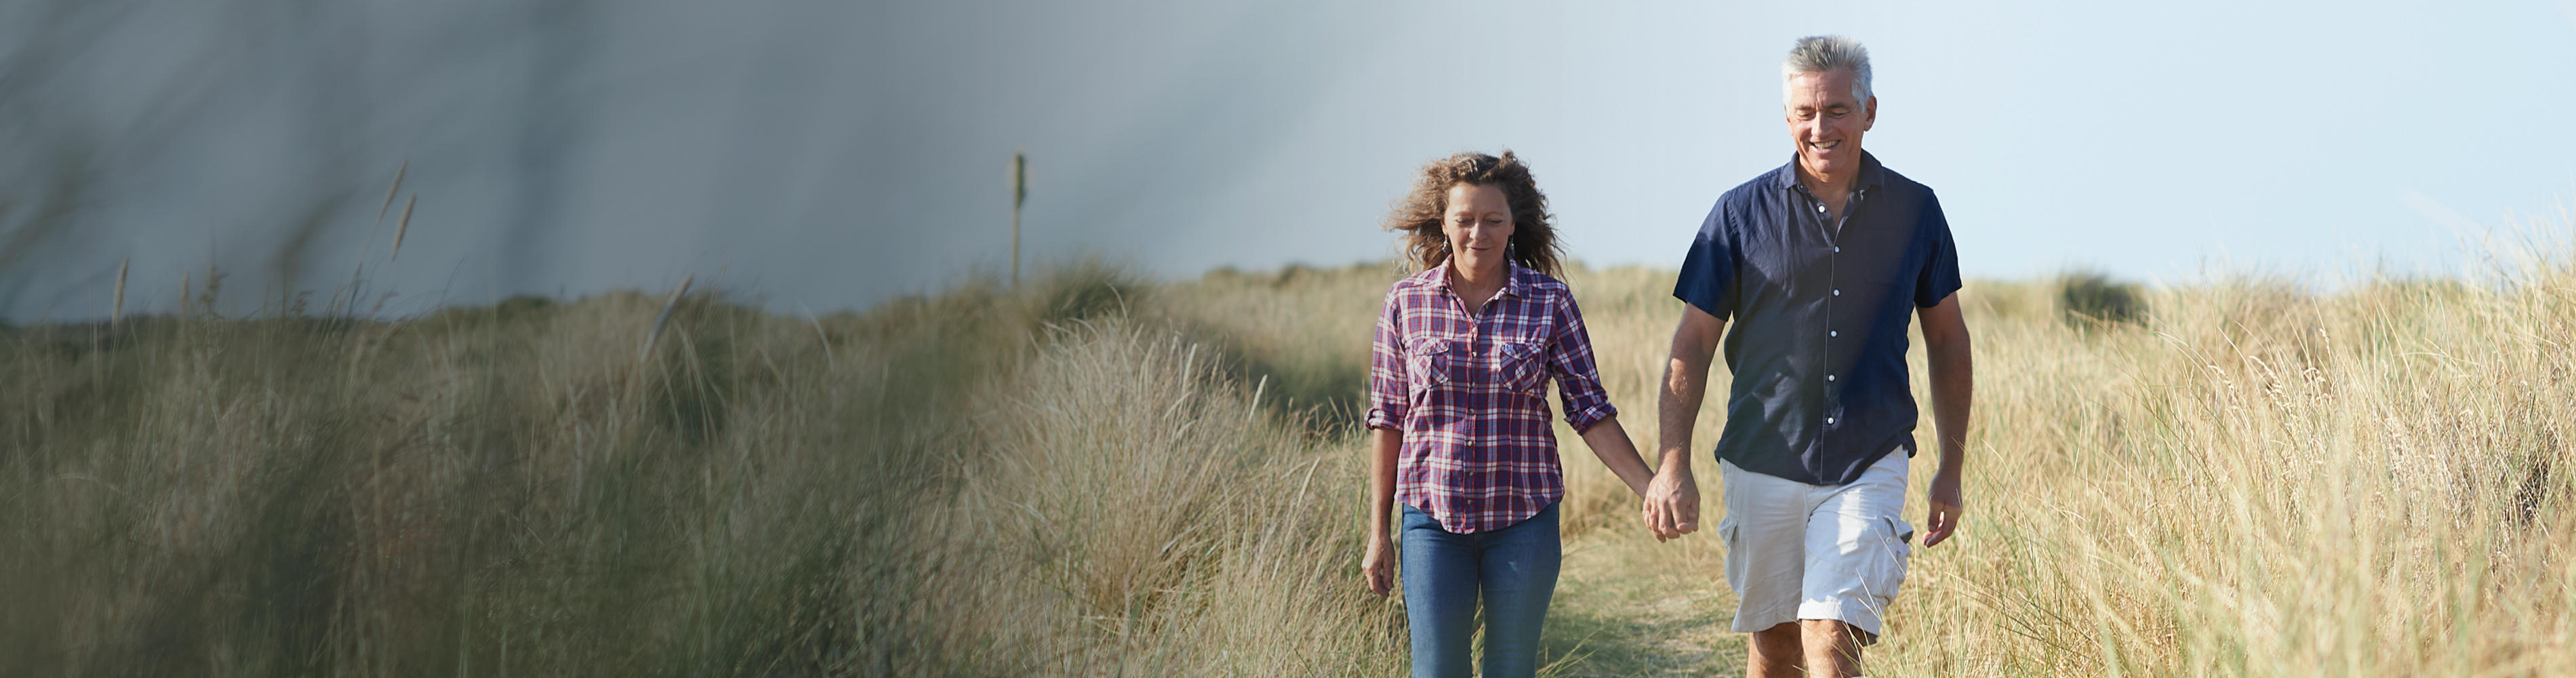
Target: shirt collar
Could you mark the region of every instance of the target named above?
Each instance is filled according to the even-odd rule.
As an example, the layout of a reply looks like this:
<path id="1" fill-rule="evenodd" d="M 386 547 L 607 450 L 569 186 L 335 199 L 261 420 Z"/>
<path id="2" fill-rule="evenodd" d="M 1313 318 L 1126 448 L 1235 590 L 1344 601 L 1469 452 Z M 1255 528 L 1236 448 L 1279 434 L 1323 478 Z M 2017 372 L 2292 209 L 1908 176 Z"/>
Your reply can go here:
<path id="1" fill-rule="evenodd" d="M 1880 162 L 1874 156 L 1864 150 L 1860 172 L 1857 177 L 1856 188 L 1861 189 L 1874 188 L 1883 184 L 1885 172 Z M 1789 162 L 1773 172 L 1772 177 L 1775 187 L 1781 190 L 1799 190 L 1801 186 L 1798 180 L 1797 158 L 1794 153 Z"/>
<path id="2" fill-rule="evenodd" d="M 1522 266 L 1515 261 L 1506 260 L 1510 274 L 1497 296 L 1507 295 L 1523 298 L 1527 297 L 1525 285 L 1529 284 L 1529 277 L 1536 272 Z M 1429 272 L 1440 289 L 1455 293 L 1448 278 L 1452 261 L 1444 261 Z"/>

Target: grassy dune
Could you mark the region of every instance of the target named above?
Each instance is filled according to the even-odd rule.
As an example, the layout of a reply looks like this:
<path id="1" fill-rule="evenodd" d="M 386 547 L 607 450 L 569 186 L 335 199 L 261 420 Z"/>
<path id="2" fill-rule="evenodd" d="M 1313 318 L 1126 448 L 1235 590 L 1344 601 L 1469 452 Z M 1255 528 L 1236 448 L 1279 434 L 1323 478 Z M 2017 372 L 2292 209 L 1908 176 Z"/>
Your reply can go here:
<path id="1" fill-rule="evenodd" d="M 2067 322 L 2055 284 L 1976 282 L 1961 294 L 1977 341 L 1978 399 L 1969 461 L 1970 521 L 1959 541 L 1916 553 L 1913 575 L 1891 614 L 1889 638 L 1870 657 L 1873 675 L 2536 675 L 2576 658 L 2567 611 L 2574 605 L 2568 449 L 2576 416 L 2576 272 L 2562 259 L 2518 265 L 2496 286 L 2388 279 L 2327 296 L 2308 295 L 2276 280 L 2238 279 L 2147 294 L 2151 315 L 2136 325 Z M 1616 401 L 1641 411 L 1651 399 L 1652 352 L 1668 328 L 1620 319 L 1593 323 L 1604 355 L 1627 356 L 1603 367 Z M 1622 303 L 1664 318 L 1678 310 L 1659 296 L 1670 277 L 1638 271 L 1574 276 L 1591 318 Z M 1635 550 L 1624 565 L 1652 576 L 1721 576 L 1722 547 L 1697 538 L 1665 551 Z M 1627 519 L 1616 482 L 1596 464 L 1568 463 L 1604 524 Z M 1917 458 L 1918 491 L 1932 459 Z M 1914 352 L 1919 399 L 1926 368 Z M 1907 517 L 1923 523 L 1919 497 Z"/>
<path id="2" fill-rule="evenodd" d="M 524 300 L 394 322 L 166 317 L 0 331 L 0 612 L 0 665 L 28 675 L 1397 675 L 1405 665 L 1401 608 L 1358 592 L 1360 409 L 1369 331 L 1390 267 L 1213 273 L 1191 283 L 1149 285 L 1096 266 L 1068 266 L 1015 291 L 984 283 L 823 319 L 772 316 L 709 295 L 685 298 L 649 355 L 641 348 L 661 300 L 628 293 L 557 304 Z M 2322 296 L 2253 277 L 2149 292 L 2134 323 L 2067 322 L 2054 282 L 1974 282 L 1963 292 L 1980 368 L 1967 526 L 1955 542 L 1918 553 L 1870 668 L 1873 675 L 2535 675 L 2576 662 L 2571 443 L 2576 441 L 2576 267 L 2559 258 L 2515 266 L 2495 285 L 2389 279 Z M 1569 568 L 1549 634 L 1552 675 L 1703 675 L 1741 670 L 1715 538 L 1657 544 L 1639 532 L 1626 491 L 1565 431 Z M 1650 447 L 1652 391 L 1677 305 L 1660 270 L 1572 271 L 1615 403 Z M 1713 463 L 1701 462 L 1707 505 L 1719 506 Z"/>
<path id="3" fill-rule="evenodd" d="M 1352 592 L 1338 557 L 1356 544 L 1352 461 L 1325 453 L 1301 419 L 1255 408 L 1242 361 L 1128 310 L 1154 292 L 1102 269 L 1075 267 L 1014 294 L 984 284 L 830 319 L 777 318 L 706 296 L 683 300 L 652 355 L 640 353 L 659 301 L 630 293 L 559 305 L 521 301 L 391 323 L 175 318 L 9 330 L 1 341 L 0 528 L 0 665 L 27 675 L 657 675 L 1384 674 L 1396 670 L 1394 611 Z"/>

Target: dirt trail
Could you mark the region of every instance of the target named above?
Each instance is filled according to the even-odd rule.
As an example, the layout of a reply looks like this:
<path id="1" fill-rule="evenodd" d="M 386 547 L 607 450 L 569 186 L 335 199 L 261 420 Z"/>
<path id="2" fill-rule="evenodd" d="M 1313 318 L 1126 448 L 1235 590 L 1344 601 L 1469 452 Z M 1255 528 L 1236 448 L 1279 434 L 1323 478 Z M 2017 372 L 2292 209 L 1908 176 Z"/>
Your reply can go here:
<path id="1" fill-rule="evenodd" d="M 1553 664 L 1541 674 L 1564 677 L 1627 676 L 1739 676 L 1744 669 L 1744 637 L 1727 631 L 1736 600 L 1723 582 L 1722 560 L 1709 548 L 1657 543 L 1639 530 L 1597 530 L 1567 541 L 1564 564 L 1547 626 L 1543 659 Z M 1699 534 L 1687 539 L 1709 539 L 1713 535 Z"/>

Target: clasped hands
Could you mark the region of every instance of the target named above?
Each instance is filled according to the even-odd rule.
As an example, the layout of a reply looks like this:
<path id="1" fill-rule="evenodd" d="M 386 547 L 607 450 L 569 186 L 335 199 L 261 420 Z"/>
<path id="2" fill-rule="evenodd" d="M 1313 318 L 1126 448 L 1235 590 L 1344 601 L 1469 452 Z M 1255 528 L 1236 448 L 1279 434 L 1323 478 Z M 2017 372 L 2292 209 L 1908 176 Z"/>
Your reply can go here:
<path id="1" fill-rule="evenodd" d="M 1699 491 L 1693 475 L 1688 467 L 1658 471 L 1643 492 L 1642 516 L 1648 528 L 1661 543 L 1699 530 Z"/>

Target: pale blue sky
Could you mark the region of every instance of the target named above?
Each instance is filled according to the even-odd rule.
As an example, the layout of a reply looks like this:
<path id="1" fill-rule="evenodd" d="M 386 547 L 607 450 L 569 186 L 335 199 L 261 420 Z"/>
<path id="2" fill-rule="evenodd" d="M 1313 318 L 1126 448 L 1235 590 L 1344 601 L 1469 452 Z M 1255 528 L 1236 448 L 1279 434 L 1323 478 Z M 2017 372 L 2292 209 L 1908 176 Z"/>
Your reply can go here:
<path id="1" fill-rule="evenodd" d="M 25 246 L 0 275 L 0 312 L 20 320 L 102 315 L 116 261 L 135 260 L 136 310 L 169 310 L 182 269 L 222 265 L 246 297 L 331 285 L 362 260 L 397 312 L 526 292 L 575 295 L 623 287 L 662 287 L 691 272 L 790 311 L 855 308 L 1008 266 L 1007 158 L 1018 148 L 1032 157 L 1025 249 L 1039 259 L 1099 254 L 1165 277 L 1189 277 L 1216 266 L 1338 265 L 1392 254 L 1378 223 L 1420 162 L 1458 150 L 1516 149 L 1552 196 L 1572 256 L 1590 263 L 1670 266 L 1719 192 L 1788 160 L 1776 64 L 1795 37 L 1834 32 L 1861 39 L 1874 54 L 1882 116 L 1865 146 L 1889 165 L 1940 192 L 1970 276 L 2024 277 L 2086 264 L 2134 279 L 2184 282 L 2213 270 L 2268 271 L 2326 284 L 2361 265 L 2440 273 L 2464 264 L 2457 233 L 2523 223 L 2564 232 L 2575 199 L 2576 0 L 2458 4 L 2189 2 L 2113 7 L 2067 4 L 1355 2 L 1140 0 L 1083 4 L 988 0 L 931 3 L 387 0 L 317 6 L 268 0 L 121 0 L 57 60 L 20 60 L 49 69 L 3 136 L 79 158 L 83 191 L 65 234 Z M 395 164 L 407 160 L 421 203 L 399 262 L 384 261 L 390 225 L 369 231 Z M 24 6 L 1 17 L 0 52 L 25 54 L 71 29 L 26 22 Z M 21 187 L 53 165 L 21 160 L 0 178 Z M 0 213 L 0 230 L 24 227 L 24 213 Z"/>
<path id="2" fill-rule="evenodd" d="M 2576 63 L 2576 22 L 2546 3 L 2463 8 L 2259 6 L 2242 3 L 2170 4 L 2130 11 L 2098 8 L 1821 6 L 1792 12 L 1603 2 L 1589 7 L 1473 11 L 1477 5 L 1412 4 L 1384 35 L 1363 35 L 1365 52 L 1292 105 L 1277 136 L 1246 135 L 1245 167 L 1172 168 L 1244 176 L 1208 194 L 1032 208 L 1034 223 L 1182 224 L 1153 238 L 1149 258 L 1175 274 L 1222 262 L 1337 261 L 1384 255 L 1388 238 L 1370 228 L 1419 160 L 1456 150 L 1513 147 L 1532 161 L 1555 201 L 1575 257 L 1598 263 L 1677 264 L 1677 252 L 1719 191 L 1786 161 L 1789 147 L 1778 113 L 1777 59 L 1795 36 L 1831 32 L 1862 38 L 1874 51 L 1883 113 L 1867 147 L 1891 166 L 1940 190 L 1972 275 L 2021 277 L 2084 263 L 2142 279 L 2196 276 L 2205 262 L 2319 277 L 2380 257 L 2414 265 L 2450 245 L 2452 228 L 2417 209 L 2435 203 L 2480 224 L 2501 225 L 2509 214 L 2546 214 L 2576 193 L 2576 130 L 2549 121 L 2576 107 L 2576 88 L 2556 85 Z M 1139 119 L 1133 139 L 1168 133 L 1168 123 Z M 1093 243 L 1074 230 L 1053 243 Z M 1195 144 L 1224 143 L 1211 130 Z"/>

